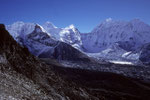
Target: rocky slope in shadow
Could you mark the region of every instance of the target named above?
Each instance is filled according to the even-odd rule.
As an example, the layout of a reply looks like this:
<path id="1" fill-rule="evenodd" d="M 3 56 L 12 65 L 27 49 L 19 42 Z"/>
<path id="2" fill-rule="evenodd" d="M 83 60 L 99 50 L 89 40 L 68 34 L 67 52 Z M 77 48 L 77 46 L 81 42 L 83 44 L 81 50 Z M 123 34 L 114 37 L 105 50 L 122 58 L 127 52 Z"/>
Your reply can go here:
<path id="1" fill-rule="evenodd" d="M 121 76 L 116 74 L 109 73 L 105 73 L 93 71 L 88 71 L 79 69 L 75 69 L 63 68 L 59 66 L 49 65 L 44 64 L 46 63 L 41 62 L 36 58 L 29 53 L 28 49 L 21 47 L 9 34 L 5 29 L 5 26 L 1 24 L 0 27 L 0 83 L 0 100 L 10 100 L 14 99 L 15 100 L 141 100 L 145 100 L 150 98 L 149 93 L 150 95 L 150 85 L 147 83 L 143 83 L 139 81 Z"/>

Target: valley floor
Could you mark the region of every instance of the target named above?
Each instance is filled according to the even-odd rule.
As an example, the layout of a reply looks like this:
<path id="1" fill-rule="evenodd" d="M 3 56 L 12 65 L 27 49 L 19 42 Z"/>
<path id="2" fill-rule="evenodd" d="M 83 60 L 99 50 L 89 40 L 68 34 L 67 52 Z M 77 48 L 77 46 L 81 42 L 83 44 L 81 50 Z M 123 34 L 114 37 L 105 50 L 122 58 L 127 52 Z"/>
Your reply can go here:
<path id="1" fill-rule="evenodd" d="M 83 69 L 79 68 L 70 68 L 69 66 L 67 67 L 63 67 L 54 61 L 53 60 L 53 64 L 52 63 L 50 64 L 49 62 L 49 65 L 52 65 L 52 70 L 65 80 L 66 82 L 71 83 L 73 82 L 75 84 L 86 91 L 89 94 L 97 98 L 93 99 L 96 100 L 135 100 L 149 100 L 150 98 L 150 81 L 148 80 L 146 80 L 146 81 L 140 78 L 139 79 L 135 78 L 125 77 L 123 74 L 121 75 L 110 72 L 104 72 L 100 71 Z M 130 66 L 124 65 L 119 67 L 125 67 L 129 68 L 134 66 Z M 119 66 L 118 64 L 117 66 Z M 106 65 L 105 67 L 107 67 Z M 148 74 L 147 76 L 149 76 Z"/>

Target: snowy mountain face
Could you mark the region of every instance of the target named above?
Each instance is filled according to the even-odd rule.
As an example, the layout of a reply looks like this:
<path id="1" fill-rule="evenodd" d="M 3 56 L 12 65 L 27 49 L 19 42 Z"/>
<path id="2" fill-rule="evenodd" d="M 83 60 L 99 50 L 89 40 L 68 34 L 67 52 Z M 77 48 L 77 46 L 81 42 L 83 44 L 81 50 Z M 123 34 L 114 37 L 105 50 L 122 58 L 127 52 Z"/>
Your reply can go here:
<path id="1" fill-rule="evenodd" d="M 70 26 L 63 29 L 60 33 L 60 37 L 62 37 L 59 39 L 67 43 L 72 45 L 72 46 L 76 48 L 80 48 L 81 49 L 80 47 L 82 46 L 82 42 L 80 34 L 81 33 L 77 30 L 79 29 L 76 29 L 74 25 L 70 25 Z"/>
<path id="2" fill-rule="evenodd" d="M 111 45 L 112 45 L 117 42 L 120 44 L 120 47 L 128 51 L 136 50 L 137 49 L 143 45 L 143 44 L 148 43 L 150 42 L 150 26 L 144 23 L 139 20 L 136 19 L 129 22 L 119 21 L 117 21 L 109 20 L 105 21 L 101 24 L 96 27 L 91 33 L 89 33 L 84 36 L 82 36 L 83 43 L 84 47 L 88 52 L 92 52 L 97 53 L 107 48 Z M 90 44 L 89 42 L 90 40 Z"/>
<path id="3" fill-rule="evenodd" d="M 23 40 L 24 45 L 28 48 L 30 52 L 36 56 L 38 56 L 42 53 L 48 51 L 50 52 L 46 55 L 49 56 L 53 53 L 53 48 L 57 45 L 58 41 L 55 40 L 50 37 L 45 31 L 46 30 L 43 30 L 41 26 L 37 25 L 36 25 L 33 32 L 27 35 L 26 36 L 24 42 Z"/>
<path id="4" fill-rule="evenodd" d="M 89 61 L 87 56 L 78 50 L 73 47 L 68 43 L 63 42 L 52 37 L 52 35 L 48 33 L 47 32 L 43 27 L 37 24 L 23 24 L 24 23 L 18 25 L 18 21 L 16 24 L 17 24 L 15 28 L 15 24 L 11 25 L 13 26 L 8 26 L 7 30 L 11 32 L 12 36 L 17 40 L 17 42 L 23 46 L 27 47 L 32 54 L 41 58 L 52 58 L 60 60 L 68 60 L 85 61 Z M 32 29 L 25 28 L 23 27 L 28 25 L 29 26 L 33 25 L 32 26 Z M 17 30 L 15 29 L 16 27 L 20 29 Z M 70 38 L 73 40 L 71 41 L 76 41 L 72 39 L 74 38 Z M 9 28 L 9 27 L 13 27 L 14 28 Z M 55 27 L 50 27 L 53 28 L 57 28 Z M 66 35 L 64 36 L 66 36 L 65 38 L 68 36 Z M 70 30 L 69 27 L 68 30 Z M 26 33 L 21 33 L 24 32 Z M 16 34 L 18 35 L 13 35 Z M 21 31 L 22 30 L 24 31 Z"/>
<path id="5" fill-rule="evenodd" d="M 41 26 L 36 25 L 35 28 L 35 29 L 31 34 L 27 35 L 25 44 L 29 49 L 31 53 L 41 58 L 54 58 L 58 60 L 69 60 L 84 61 L 88 61 L 88 57 L 84 54 L 82 53 L 78 50 L 74 48 L 70 45 L 64 42 L 59 41 L 52 38 L 44 31 L 46 30 L 43 30 Z"/>
<path id="6" fill-rule="evenodd" d="M 87 54 L 96 58 L 104 58 L 109 60 L 109 59 L 113 60 L 117 60 L 120 59 L 121 61 L 121 58 L 122 54 L 126 53 L 126 51 L 119 47 L 120 46 L 116 43 L 113 45 L 112 45 L 106 49 L 101 51 L 102 52 L 96 53 L 89 53 Z"/>
<path id="7" fill-rule="evenodd" d="M 59 28 L 58 28 L 55 26 L 50 22 L 46 22 L 43 26 L 42 24 L 43 28 L 47 31 L 47 33 L 56 39 L 59 39 L 60 37 L 59 32 L 63 29 Z"/>
<path id="8" fill-rule="evenodd" d="M 17 22 L 11 25 L 7 25 L 6 28 L 11 34 L 14 38 L 16 41 L 18 36 L 19 38 L 21 35 L 22 38 L 25 37 L 25 36 L 33 31 L 36 24 L 31 23 Z"/>
<path id="9" fill-rule="evenodd" d="M 57 40 L 68 43 L 69 44 L 78 49 L 83 49 L 81 48 L 82 44 L 80 33 L 78 30 L 79 29 L 76 29 L 74 25 L 71 25 L 65 28 L 58 28 L 51 23 L 50 22 L 46 22 L 45 24 L 41 26 L 42 30 L 48 34 L 48 35 Z M 8 25 L 6 28 L 11 34 L 15 39 L 16 40 L 18 41 L 18 39 L 16 38 L 20 37 L 24 38 L 27 35 L 32 32 L 33 32 L 34 28 L 37 25 L 33 23 L 15 22 L 17 23 L 11 24 L 13 25 Z"/>
<path id="10" fill-rule="evenodd" d="M 95 28 L 94 29 L 92 32 L 85 34 L 81 34 L 82 38 L 83 46 L 86 52 L 90 53 L 95 56 L 98 57 L 106 59 L 121 60 L 119 59 L 126 60 L 131 60 L 136 61 L 138 60 L 140 55 L 140 51 L 143 45 L 147 43 L 150 43 L 150 26 L 141 21 L 137 19 L 134 19 L 129 22 L 123 21 L 119 21 L 107 20 L 102 23 Z M 119 48 L 115 49 L 117 48 L 112 48 L 114 46 Z"/>
<path id="11" fill-rule="evenodd" d="M 132 20 L 128 22 L 126 21 L 115 21 L 111 19 L 110 19 L 103 22 L 93 29 L 93 31 L 89 33 L 80 33 L 80 31 L 73 25 L 71 25 L 65 28 L 59 28 L 52 24 L 53 23 L 47 22 L 42 26 L 35 24 L 31 23 L 17 22 L 11 25 L 7 25 L 7 29 L 11 34 L 14 38 L 16 40 L 22 45 L 26 45 L 28 48 L 34 55 L 39 56 L 47 55 L 49 57 L 50 55 L 54 53 L 55 48 L 60 44 L 59 47 L 61 48 L 65 48 L 61 46 L 62 44 L 67 45 L 64 50 L 66 50 L 69 45 L 85 53 L 89 56 L 100 59 L 114 60 L 129 61 L 137 62 L 141 56 L 141 53 L 143 49 L 141 49 L 145 44 L 150 43 L 150 26 L 141 21 L 137 19 Z M 49 55 L 46 54 L 49 52 Z M 62 42 L 64 43 L 59 43 Z"/>
<path id="12" fill-rule="evenodd" d="M 76 29 L 74 25 L 71 25 L 65 28 L 58 28 L 49 22 L 46 22 L 43 26 L 43 27 L 50 35 L 56 39 L 69 44 L 78 49 L 81 49 L 82 43 L 81 36 L 80 35 L 80 31 L 79 33 L 78 29 Z"/>

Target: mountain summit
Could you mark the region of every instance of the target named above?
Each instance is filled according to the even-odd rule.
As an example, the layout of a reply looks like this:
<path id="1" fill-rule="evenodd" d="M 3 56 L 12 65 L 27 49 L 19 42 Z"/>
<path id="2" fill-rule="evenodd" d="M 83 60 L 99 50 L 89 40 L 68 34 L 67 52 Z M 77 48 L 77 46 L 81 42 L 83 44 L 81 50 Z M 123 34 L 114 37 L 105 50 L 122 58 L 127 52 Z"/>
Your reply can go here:
<path id="1" fill-rule="evenodd" d="M 105 22 L 99 25 L 91 32 L 86 35 L 87 38 L 83 39 L 82 38 L 84 46 L 87 50 L 87 51 L 92 52 L 99 52 L 105 49 L 111 45 L 116 42 L 120 42 L 123 48 L 123 49 L 130 50 L 135 50 L 139 48 L 144 44 L 150 42 L 149 37 L 150 39 L 150 26 L 139 20 L 135 19 L 129 22 L 123 21 L 114 21 L 114 20 L 109 22 Z M 128 48 L 126 48 L 122 45 L 128 45 Z M 91 41 L 90 44 L 88 41 Z M 88 42 L 88 46 L 87 43 Z M 91 38 L 88 38 L 89 37 Z"/>

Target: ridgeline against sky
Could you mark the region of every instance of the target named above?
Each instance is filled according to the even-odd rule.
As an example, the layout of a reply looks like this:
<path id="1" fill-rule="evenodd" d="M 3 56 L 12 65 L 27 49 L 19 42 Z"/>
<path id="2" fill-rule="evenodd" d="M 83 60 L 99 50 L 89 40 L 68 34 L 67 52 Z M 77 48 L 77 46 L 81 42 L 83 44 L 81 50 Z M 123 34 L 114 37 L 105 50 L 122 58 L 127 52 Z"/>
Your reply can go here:
<path id="1" fill-rule="evenodd" d="M 150 24 L 150 0 L 1 0 L 0 5 L 0 22 L 6 24 L 11 24 L 14 22 L 18 21 L 31 22 L 43 24 L 44 22 L 49 21 L 55 24 L 56 26 L 61 27 L 65 27 L 71 24 L 73 24 L 82 32 L 88 32 L 92 30 L 95 26 L 107 18 L 111 18 L 117 20 L 130 20 L 135 18 L 139 18 L 145 22 Z"/>

